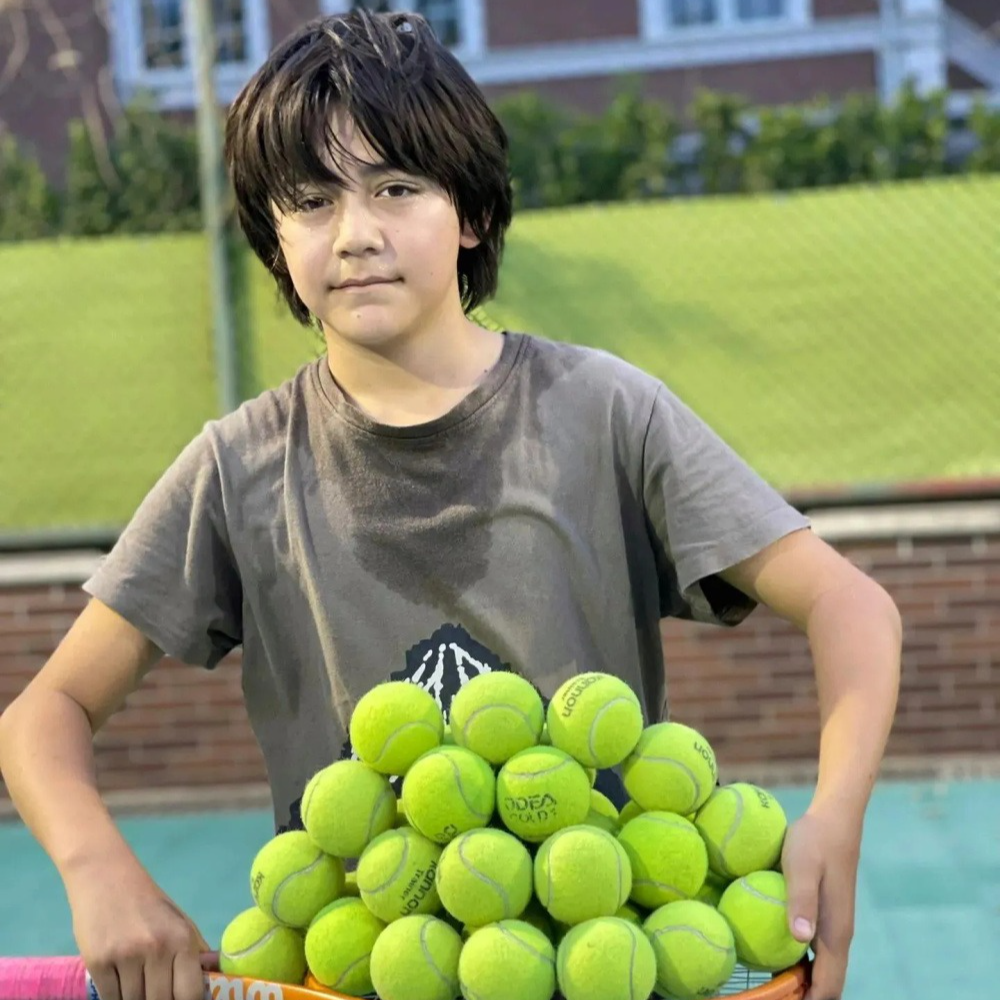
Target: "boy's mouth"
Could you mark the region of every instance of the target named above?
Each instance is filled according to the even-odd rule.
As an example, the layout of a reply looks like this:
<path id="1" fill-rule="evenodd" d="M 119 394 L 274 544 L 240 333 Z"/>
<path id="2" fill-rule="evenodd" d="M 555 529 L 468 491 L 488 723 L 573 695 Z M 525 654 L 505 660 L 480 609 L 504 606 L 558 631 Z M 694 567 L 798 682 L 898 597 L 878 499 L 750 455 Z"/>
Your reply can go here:
<path id="1" fill-rule="evenodd" d="M 376 276 L 368 276 L 370 277 L 354 278 L 348 279 L 334 286 L 336 290 L 355 290 L 359 291 L 368 288 L 389 285 L 395 283 L 402 279 L 394 278 L 388 278 Z"/>

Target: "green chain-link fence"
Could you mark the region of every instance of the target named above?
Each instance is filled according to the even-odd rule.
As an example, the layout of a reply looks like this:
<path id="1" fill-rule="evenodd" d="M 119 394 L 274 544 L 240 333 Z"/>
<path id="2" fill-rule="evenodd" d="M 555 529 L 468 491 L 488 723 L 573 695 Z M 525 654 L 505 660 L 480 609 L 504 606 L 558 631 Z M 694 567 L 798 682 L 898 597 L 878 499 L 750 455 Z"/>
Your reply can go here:
<path id="1" fill-rule="evenodd" d="M 664 379 L 770 480 L 783 488 L 1000 475 L 1000 226 L 1000 178 L 954 179 L 785 195 L 648 202 L 523 213 L 514 223 L 497 299 L 485 312 L 494 323 L 609 349 Z M 197 233 L 5 245 L 0 251 L 4 283 L 0 386 L 0 531 L 123 524 L 158 475 L 217 408 L 205 244 Z M 278 383 L 322 348 L 317 338 L 282 315 L 267 275 L 254 263 L 249 293 L 251 323 L 244 376 L 245 395 Z"/>
<path id="2" fill-rule="evenodd" d="M 563 115 L 529 96 L 513 98 L 506 109 L 519 202 L 496 301 L 486 307 L 484 322 L 609 349 L 659 376 L 698 411 L 765 476 L 785 491 L 1000 477 L 1000 185 L 1000 112 L 978 109 L 971 122 L 979 141 L 963 164 L 949 160 L 940 95 L 924 99 L 906 91 L 895 108 L 881 109 L 866 97 L 844 103 L 838 118 L 809 119 L 793 109 L 763 114 L 757 137 L 740 131 L 742 101 L 701 94 L 693 110 L 704 140 L 694 159 L 679 160 L 668 111 L 624 92 L 600 120 Z M 0 215 L 0 459 L 0 534 L 120 527 L 174 456 L 218 410 L 207 247 L 201 234 L 181 231 L 197 224 L 197 180 L 191 134 L 138 104 L 99 157 L 75 126 L 62 208 L 33 163 L 0 135 L 0 174 L 9 197 Z M 239 298 L 242 396 L 248 398 L 281 381 L 323 349 L 318 336 L 294 324 L 276 303 L 272 282 L 256 262 L 248 261 Z M 667 197 L 705 188 L 723 193 L 707 197 Z M 111 192 L 100 175 L 110 172 L 120 179 Z"/>

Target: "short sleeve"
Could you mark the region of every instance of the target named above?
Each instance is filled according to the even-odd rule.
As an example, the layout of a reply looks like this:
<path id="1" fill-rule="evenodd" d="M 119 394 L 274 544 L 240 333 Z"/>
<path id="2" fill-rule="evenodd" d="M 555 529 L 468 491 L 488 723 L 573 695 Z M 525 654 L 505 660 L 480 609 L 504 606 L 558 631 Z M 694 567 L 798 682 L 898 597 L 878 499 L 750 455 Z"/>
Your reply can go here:
<path id="1" fill-rule="evenodd" d="M 218 453 L 209 425 L 185 449 L 146 496 L 115 545 L 83 589 L 115 610 L 169 655 L 190 664 L 211 668 L 242 641 L 242 585 L 231 550 L 224 516 Z"/>
<path id="2" fill-rule="evenodd" d="M 662 617 L 686 618 L 722 625 L 737 625 L 755 608 L 755 601 L 727 583 L 717 574 L 754 555 L 787 534 L 809 526 L 809 520 L 795 509 L 682 401 L 661 385 L 652 406 L 643 452 L 644 502 L 658 568 Z"/>

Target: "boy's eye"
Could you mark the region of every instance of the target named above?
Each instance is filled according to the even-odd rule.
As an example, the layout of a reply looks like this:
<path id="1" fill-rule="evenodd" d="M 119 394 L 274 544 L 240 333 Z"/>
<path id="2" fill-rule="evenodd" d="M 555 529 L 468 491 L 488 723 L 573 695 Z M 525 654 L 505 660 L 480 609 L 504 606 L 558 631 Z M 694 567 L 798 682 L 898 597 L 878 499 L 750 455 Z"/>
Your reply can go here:
<path id="1" fill-rule="evenodd" d="M 389 184 L 382 188 L 380 193 L 385 194 L 392 198 L 404 197 L 409 194 L 415 193 L 415 189 L 411 186 L 397 182 Z"/>
<path id="2" fill-rule="evenodd" d="M 309 212 L 317 210 L 329 204 L 329 199 L 318 195 L 314 196 L 309 196 L 300 198 L 296 206 L 297 210 L 303 212 Z"/>

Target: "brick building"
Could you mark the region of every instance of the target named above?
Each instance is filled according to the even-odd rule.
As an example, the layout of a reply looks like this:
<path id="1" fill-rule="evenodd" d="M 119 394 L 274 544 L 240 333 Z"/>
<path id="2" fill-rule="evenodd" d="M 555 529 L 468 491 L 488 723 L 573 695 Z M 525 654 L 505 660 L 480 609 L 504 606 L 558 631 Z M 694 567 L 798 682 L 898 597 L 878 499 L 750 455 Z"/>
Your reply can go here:
<path id="1" fill-rule="evenodd" d="M 740 93 L 757 103 L 797 102 L 823 94 L 835 98 L 854 90 L 889 96 L 909 76 L 924 90 L 947 86 L 957 107 L 973 92 L 1000 96 L 1000 13 L 994 0 L 540 0 L 392 0 L 391 5 L 423 12 L 492 97 L 530 87 L 565 104 L 596 111 L 608 97 L 621 73 L 641 75 L 647 95 L 683 107 L 700 86 Z M 92 128 L 105 128 L 122 103 L 141 88 L 154 92 L 163 110 L 190 115 L 195 97 L 183 27 L 183 0 L 0 0 L 0 124 L 31 145 L 53 180 L 61 176 L 68 120 L 83 117 Z M 273 45 L 306 18 L 347 9 L 359 0 L 214 0 L 219 51 L 218 88 L 220 99 L 228 103 Z M 363 0 L 373 6 L 385 6 L 388 0 Z"/>

